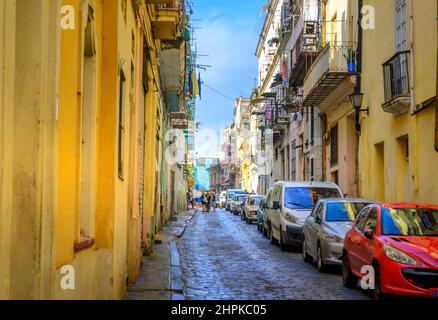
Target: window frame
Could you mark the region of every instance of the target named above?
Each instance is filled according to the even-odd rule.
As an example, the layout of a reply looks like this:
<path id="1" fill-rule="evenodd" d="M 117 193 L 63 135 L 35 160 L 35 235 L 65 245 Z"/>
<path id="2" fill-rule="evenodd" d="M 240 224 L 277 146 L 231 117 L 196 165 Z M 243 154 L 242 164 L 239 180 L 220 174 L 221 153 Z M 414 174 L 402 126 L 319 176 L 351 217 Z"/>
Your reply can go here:
<path id="1" fill-rule="evenodd" d="M 362 221 L 361 219 L 363 219 L 363 228 L 365 225 L 366 221 L 368 217 L 369 211 L 370 213 L 371 208 L 367 207 L 366 206 L 363 210 L 362 208 L 362 212 L 360 212 L 356 219 L 354 226 L 355 229 L 358 233 L 363 234 L 363 230 L 361 230 L 358 226 L 359 223 L 362 222 Z"/>
<path id="2" fill-rule="evenodd" d="M 119 179 L 124 180 L 124 136 L 125 130 L 124 121 L 125 101 L 124 97 L 126 92 L 126 76 L 121 68 L 119 79 L 119 94 L 118 127 L 118 175 Z"/>

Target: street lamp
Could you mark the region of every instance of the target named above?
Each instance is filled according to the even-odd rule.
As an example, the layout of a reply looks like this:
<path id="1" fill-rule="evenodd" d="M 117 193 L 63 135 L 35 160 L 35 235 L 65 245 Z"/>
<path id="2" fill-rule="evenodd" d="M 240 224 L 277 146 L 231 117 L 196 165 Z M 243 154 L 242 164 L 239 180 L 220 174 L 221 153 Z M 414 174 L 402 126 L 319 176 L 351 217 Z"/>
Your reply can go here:
<path id="1" fill-rule="evenodd" d="M 356 112 L 366 112 L 368 116 L 369 114 L 369 108 L 363 109 L 361 109 L 364 94 L 359 92 L 355 92 L 349 96 L 351 103 Z"/>
<path id="2" fill-rule="evenodd" d="M 363 99 L 364 94 L 362 93 L 356 88 L 353 94 L 352 93 L 349 97 L 352 105 L 355 110 L 356 116 L 356 130 L 360 136 L 361 131 L 360 114 L 360 112 L 366 112 L 368 116 L 369 114 L 369 108 L 363 109 L 361 109 L 362 105 Z"/>

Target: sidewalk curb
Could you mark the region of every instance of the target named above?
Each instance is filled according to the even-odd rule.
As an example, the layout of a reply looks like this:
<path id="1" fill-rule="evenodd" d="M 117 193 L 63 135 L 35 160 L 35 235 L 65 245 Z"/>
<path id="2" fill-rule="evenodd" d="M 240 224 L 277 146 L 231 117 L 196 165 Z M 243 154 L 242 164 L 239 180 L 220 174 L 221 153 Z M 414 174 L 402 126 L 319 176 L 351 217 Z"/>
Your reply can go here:
<path id="1" fill-rule="evenodd" d="M 185 221 L 184 225 L 179 233 L 176 233 L 174 237 L 169 243 L 169 248 L 170 256 L 169 261 L 170 265 L 169 280 L 169 289 L 176 294 L 171 294 L 171 300 L 185 300 L 183 280 L 182 279 L 182 273 L 180 263 L 179 251 L 178 246 L 179 239 L 181 239 L 195 215 L 196 215 L 197 211 L 193 211 L 190 215 Z"/>

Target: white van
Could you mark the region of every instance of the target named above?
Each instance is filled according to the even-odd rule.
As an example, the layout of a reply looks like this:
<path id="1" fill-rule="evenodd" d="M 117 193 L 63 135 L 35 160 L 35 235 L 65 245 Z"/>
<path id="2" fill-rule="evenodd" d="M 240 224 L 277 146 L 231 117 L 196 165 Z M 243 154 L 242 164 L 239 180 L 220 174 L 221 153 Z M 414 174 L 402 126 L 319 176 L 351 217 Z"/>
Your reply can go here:
<path id="1" fill-rule="evenodd" d="M 305 220 L 310 214 L 314 206 L 319 199 L 334 198 L 344 198 L 340 189 L 336 184 L 327 182 L 277 182 L 274 185 L 267 204 L 268 218 L 269 216 L 268 227 L 268 236 L 272 244 L 279 243 L 282 250 L 285 250 L 288 246 L 299 247 L 302 245 L 302 231 Z"/>

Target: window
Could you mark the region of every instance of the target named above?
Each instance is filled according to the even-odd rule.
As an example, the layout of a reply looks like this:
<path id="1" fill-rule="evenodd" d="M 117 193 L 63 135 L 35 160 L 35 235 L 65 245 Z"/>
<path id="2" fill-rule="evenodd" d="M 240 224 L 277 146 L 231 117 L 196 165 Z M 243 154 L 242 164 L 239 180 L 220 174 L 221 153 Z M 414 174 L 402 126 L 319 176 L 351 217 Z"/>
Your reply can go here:
<path id="1" fill-rule="evenodd" d="M 136 45 L 136 40 L 134 31 L 132 29 L 132 38 L 131 49 L 133 57 L 135 58 L 136 54 L 135 53 L 136 49 L 135 51 Z"/>
<path id="2" fill-rule="evenodd" d="M 251 205 L 260 206 L 263 200 L 263 198 L 252 198 L 249 200 L 249 204 Z"/>
<path id="3" fill-rule="evenodd" d="M 376 208 L 372 208 L 370 212 L 366 221 L 365 226 L 363 230 L 367 230 L 370 229 L 374 231 L 374 232 L 376 231 L 377 223 L 377 210 Z"/>
<path id="4" fill-rule="evenodd" d="M 328 203 L 327 205 L 325 221 L 328 222 L 354 222 L 358 214 L 363 208 L 370 203 L 348 202 L 334 202 L 332 203 Z"/>
<path id="5" fill-rule="evenodd" d="M 315 181 L 315 176 L 314 159 L 312 159 L 314 158 L 310 159 L 310 175 L 311 175 L 310 179 L 311 181 Z"/>
<path id="6" fill-rule="evenodd" d="M 126 79 L 122 69 L 120 72 L 119 95 L 119 113 L 118 136 L 118 174 L 120 179 L 123 179 L 123 165 L 124 135 L 124 100 Z"/>
<path id="7" fill-rule="evenodd" d="M 96 182 L 95 178 L 96 174 L 96 156 L 97 134 L 97 118 L 96 83 L 97 79 L 96 70 L 95 20 L 93 7 L 87 6 L 87 20 L 84 32 L 83 65 L 82 94 L 81 117 L 81 136 L 80 159 L 80 187 L 79 210 L 79 238 L 82 240 L 93 237 L 94 231 L 95 193 Z"/>
<path id="8" fill-rule="evenodd" d="M 296 140 L 294 140 L 292 141 L 291 150 L 291 179 L 292 181 L 296 181 Z"/>
<path id="9" fill-rule="evenodd" d="M 365 208 L 360 213 L 358 218 L 357 218 L 355 227 L 358 231 L 363 232 L 363 228 L 365 224 L 366 219 L 369 209 Z"/>
<path id="10" fill-rule="evenodd" d="M 398 52 L 402 51 L 407 50 L 407 19 L 406 0 L 395 0 L 395 51 Z"/>
<path id="11" fill-rule="evenodd" d="M 314 218 L 318 216 L 322 209 L 322 205 L 323 206 L 321 202 L 317 207 L 315 207 L 311 214 Z"/>
<path id="12" fill-rule="evenodd" d="M 383 201 L 385 198 L 385 162 L 384 147 L 384 143 L 380 143 L 375 145 L 375 156 L 374 165 L 375 167 L 374 174 L 376 181 L 376 187 L 374 199 Z"/>
<path id="13" fill-rule="evenodd" d="M 311 121 L 310 126 L 310 136 L 311 140 L 310 143 L 312 144 L 314 143 L 315 127 L 314 111 L 314 107 L 312 105 L 311 109 L 311 113 L 310 120 Z"/>
<path id="14" fill-rule="evenodd" d="M 290 187 L 285 189 L 285 194 L 284 198 L 285 203 L 285 207 L 291 209 L 310 209 L 314 207 L 318 200 L 330 198 L 340 198 L 341 194 L 339 193 L 338 189 L 326 188 L 304 187 Z"/>
<path id="15" fill-rule="evenodd" d="M 125 23 L 126 23 L 127 19 L 127 0 L 122 0 L 121 3 L 122 10 Z"/>
<path id="16" fill-rule="evenodd" d="M 330 134 L 330 163 L 331 167 L 338 165 L 338 127 L 337 125 L 331 129 Z"/>
<path id="17" fill-rule="evenodd" d="M 382 228 L 382 234 L 385 235 L 412 236 L 429 236 L 434 237 L 438 236 L 438 210 L 427 209 L 407 208 L 400 209 L 392 208 L 386 208 L 382 210 L 382 220 L 381 224 Z"/>
<path id="18" fill-rule="evenodd" d="M 147 45 L 144 45 L 143 52 L 142 72 L 142 82 L 145 94 L 147 92 L 148 92 L 149 83 L 148 72 L 148 60 L 149 62 L 148 55 L 148 50 L 146 46 Z M 146 43 L 146 39 L 144 37 L 144 43 Z"/>
<path id="19" fill-rule="evenodd" d="M 316 211 L 315 212 L 315 218 L 318 218 L 321 222 L 322 220 L 322 213 L 324 205 L 321 203 L 320 203 Z"/>

